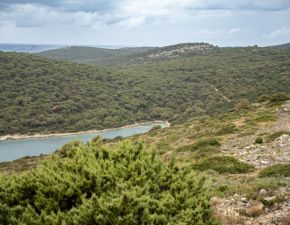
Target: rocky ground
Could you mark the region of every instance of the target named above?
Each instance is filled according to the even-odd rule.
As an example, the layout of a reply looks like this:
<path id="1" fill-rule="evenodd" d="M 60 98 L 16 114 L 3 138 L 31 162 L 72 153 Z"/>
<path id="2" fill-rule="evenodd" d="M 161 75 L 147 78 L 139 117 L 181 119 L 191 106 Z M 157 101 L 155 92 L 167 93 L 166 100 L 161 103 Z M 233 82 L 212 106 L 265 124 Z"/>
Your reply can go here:
<path id="1" fill-rule="evenodd" d="M 219 198 L 215 197 L 211 199 L 215 214 L 218 216 L 225 225 L 232 225 L 236 224 L 245 225 L 290 225 L 290 187 L 285 187 L 274 191 L 270 191 L 262 189 L 252 198 L 248 198 L 245 196 L 238 194 L 224 198 Z M 269 141 L 264 141 L 260 144 L 255 144 L 255 139 L 260 136 L 261 137 L 274 132 L 290 132 L 290 101 L 287 101 L 277 112 L 278 120 L 270 124 L 262 124 L 254 134 L 242 137 L 235 137 L 234 139 L 226 141 L 222 146 L 222 155 L 231 155 L 243 161 L 253 165 L 259 169 L 267 167 L 279 163 L 283 164 L 290 163 L 290 134 L 282 134 L 273 140 Z"/>
<path id="2" fill-rule="evenodd" d="M 290 163 L 290 134 L 283 134 L 275 139 L 274 141 L 266 142 L 259 144 L 255 144 L 255 139 L 259 136 L 263 136 L 263 134 L 269 134 L 275 132 L 290 132 L 290 101 L 287 101 L 277 112 L 278 119 L 275 123 L 267 124 L 262 124 L 255 134 L 247 136 L 241 137 L 237 137 L 223 144 L 222 149 L 223 154 L 227 155 L 231 155 L 245 162 L 249 163 L 253 165 L 257 168 L 263 168 L 274 164 L 281 163 Z"/>

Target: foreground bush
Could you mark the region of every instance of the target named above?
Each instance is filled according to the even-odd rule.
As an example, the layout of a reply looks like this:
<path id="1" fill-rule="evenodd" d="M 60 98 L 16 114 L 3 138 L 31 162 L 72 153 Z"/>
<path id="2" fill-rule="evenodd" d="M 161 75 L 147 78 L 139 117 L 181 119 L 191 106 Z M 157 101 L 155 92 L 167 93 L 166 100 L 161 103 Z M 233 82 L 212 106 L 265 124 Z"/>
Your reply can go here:
<path id="1" fill-rule="evenodd" d="M 203 186 L 203 179 L 197 178 L 195 174 L 186 170 L 178 170 L 172 162 L 166 165 L 156 158 L 154 149 L 139 143 L 124 142 L 115 147 L 109 148 L 101 144 L 99 139 L 86 145 L 73 143 L 66 145 L 61 158 L 56 157 L 36 169 L 26 173 L 15 175 L 11 177 L 5 176 L 0 177 L 0 224 L 6 225 L 27 224 L 31 225 L 44 224 L 108 225 L 112 224 L 116 225 L 153 224 L 159 225 L 172 224 L 195 224 L 199 225 L 206 224 L 218 224 L 212 216 L 207 194 Z"/>
<path id="2" fill-rule="evenodd" d="M 234 173 L 232 174 L 239 173 L 245 173 L 250 172 L 254 170 L 254 168 L 252 165 L 242 162 L 238 160 L 233 157 L 227 156 L 217 156 L 215 157 L 207 158 L 193 165 L 193 169 L 198 170 L 204 171 L 205 170 L 214 170 L 220 173 Z"/>
<path id="3" fill-rule="evenodd" d="M 276 164 L 263 169 L 263 170 L 260 171 L 259 176 L 262 177 L 272 177 L 279 176 L 290 177 L 290 164 Z"/>

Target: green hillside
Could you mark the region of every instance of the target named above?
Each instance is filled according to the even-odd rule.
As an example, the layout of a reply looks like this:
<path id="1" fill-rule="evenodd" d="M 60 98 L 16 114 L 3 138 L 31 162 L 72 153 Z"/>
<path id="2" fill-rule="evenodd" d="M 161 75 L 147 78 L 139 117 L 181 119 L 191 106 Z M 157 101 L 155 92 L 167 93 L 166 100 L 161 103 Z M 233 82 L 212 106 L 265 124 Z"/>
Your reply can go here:
<path id="1" fill-rule="evenodd" d="M 284 102 L 275 95 L 269 97 L 262 102 L 239 107 L 232 111 L 211 116 L 200 116 L 191 118 L 184 123 L 161 129 L 155 128 L 145 134 L 133 136 L 125 139 L 103 140 L 98 136 L 86 144 L 76 140 L 66 144 L 50 156 L 28 157 L 9 163 L 0 163 L 0 224 L 81 224 L 85 225 L 98 224 L 165 224 L 199 224 L 203 225 L 218 224 L 247 224 L 252 221 L 262 224 L 272 224 L 273 218 L 279 224 L 288 224 L 289 214 L 290 156 L 285 154 L 288 146 L 277 146 L 277 139 L 288 133 L 289 123 L 282 123 L 290 118 L 290 102 Z M 217 223 L 217 219 L 222 223 Z"/>
<path id="2" fill-rule="evenodd" d="M 286 49 L 290 49 L 290 43 L 286 43 L 286 44 L 277 45 L 271 46 L 269 47 L 271 48 L 275 48 Z"/>
<path id="3" fill-rule="evenodd" d="M 75 62 L 91 64 L 96 64 L 104 66 L 115 64 L 121 64 L 126 62 L 129 57 L 145 52 L 153 48 L 148 47 L 135 47 L 137 48 L 131 47 L 126 48 L 112 49 L 100 48 L 90 47 L 73 46 L 69 47 L 63 48 L 58 49 L 50 50 L 38 53 L 35 55 L 51 58 Z"/>
<path id="4" fill-rule="evenodd" d="M 41 58 L 30 54 L 0 53 L 0 89 L 0 134 L 28 133 L 39 132 L 62 132 L 117 127 L 139 121 L 158 120 L 183 121 L 192 116 L 206 113 L 211 114 L 229 109 L 242 98 L 250 100 L 256 99 L 262 95 L 283 92 L 289 93 L 290 79 L 289 73 L 290 63 L 290 53 L 279 49 L 257 48 L 234 48 L 232 49 L 220 49 L 203 54 L 184 56 L 169 60 L 141 65 L 130 66 L 119 69 L 104 69 L 99 67 Z"/>
<path id="5" fill-rule="evenodd" d="M 151 62 L 155 62 L 164 61 L 180 57 L 196 55 L 209 53 L 207 52 L 218 49 L 218 47 L 205 43 L 184 43 L 162 47 L 141 47 L 129 48 L 111 49 L 88 47 L 72 46 L 74 47 L 63 48 L 41 52 L 42 53 L 37 53 L 38 56 L 81 63 L 92 64 L 104 66 L 123 66 L 135 64 L 141 64 Z"/>

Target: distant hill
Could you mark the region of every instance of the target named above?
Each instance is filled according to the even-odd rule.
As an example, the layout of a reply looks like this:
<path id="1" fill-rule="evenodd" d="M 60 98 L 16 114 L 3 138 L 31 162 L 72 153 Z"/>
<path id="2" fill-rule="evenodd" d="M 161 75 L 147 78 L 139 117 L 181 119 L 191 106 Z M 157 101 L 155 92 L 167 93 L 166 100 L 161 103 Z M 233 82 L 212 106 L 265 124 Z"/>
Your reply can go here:
<path id="1" fill-rule="evenodd" d="M 82 63 L 102 65 L 102 66 L 119 65 L 124 65 L 137 64 L 151 62 L 162 61 L 171 59 L 183 56 L 188 56 L 192 55 L 203 54 L 210 50 L 219 49 L 212 45 L 205 43 L 185 43 L 163 47 L 141 47 L 131 48 L 109 49 L 104 48 L 84 47 L 78 47 L 76 46 L 46 51 L 36 54 L 40 56 L 69 61 Z"/>
<path id="2" fill-rule="evenodd" d="M 271 48 L 275 48 L 286 49 L 290 49 L 290 43 L 285 43 L 287 44 L 276 45 L 272 46 L 268 46 Z"/>
<path id="3" fill-rule="evenodd" d="M 17 133 L 82 131 L 80 130 L 111 128 L 133 123 L 137 121 L 166 120 L 178 122 L 199 114 L 211 114 L 229 109 L 242 98 L 256 100 L 260 95 L 282 92 L 289 93 L 290 81 L 290 53 L 282 49 L 249 47 L 198 51 L 193 48 L 188 55 L 153 61 L 155 63 L 138 64 L 120 67 L 103 68 L 96 66 L 62 61 L 44 58 L 29 54 L 11 53 L 0 52 L 0 135 Z M 152 51 L 147 56 L 171 55 L 172 50 L 169 46 Z M 183 54 L 182 49 L 189 47 L 180 45 L 179 51 Z"/>
<path id="4" fill-rule="evenodd" d="M 137 48 L 131 47 L 126 48 L 112 49 L 100 48 L 90 47 L 73 46 L 51 50 L 46 51 L 36 54 L 39 56 L 69 61 L 82 63 L 93 64 L 103 65 L 120 64 L 126 61 L 128 57 L 133 55 L 143 53 L 153 48 L 149 47 L 135 47 Z"/>

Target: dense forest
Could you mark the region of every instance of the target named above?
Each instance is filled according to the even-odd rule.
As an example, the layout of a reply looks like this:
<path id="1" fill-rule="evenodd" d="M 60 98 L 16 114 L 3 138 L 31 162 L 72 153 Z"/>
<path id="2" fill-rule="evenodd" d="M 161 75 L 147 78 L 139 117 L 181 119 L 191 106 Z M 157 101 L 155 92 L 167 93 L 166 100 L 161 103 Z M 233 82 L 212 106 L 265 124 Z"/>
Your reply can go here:
<path id="1" fill-rule="evenodd" d="M 231 48 L 215 49 L 202 54 L 180 56 L 169 60 L 144 63 L 120 68 L 106 68 L 42 58 L 28 54 L 12 53 L 0 53 L 0 89 L 0 135 L 18 133 L 79 131 L 89 129 L 99 129 L 120 126 L 140 121 L 157 120 L 184 121 L 192 116 L 206 113 L 210 114 L 227 110 L 242 98 L 250 100 L 256 99 L 262 95 L 283 92 L 289 93 L 290 81 L 289 71 L 290 65 L 290 53 L 282 49 L 250 47 L 246 48 Z"/>

